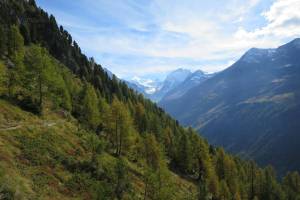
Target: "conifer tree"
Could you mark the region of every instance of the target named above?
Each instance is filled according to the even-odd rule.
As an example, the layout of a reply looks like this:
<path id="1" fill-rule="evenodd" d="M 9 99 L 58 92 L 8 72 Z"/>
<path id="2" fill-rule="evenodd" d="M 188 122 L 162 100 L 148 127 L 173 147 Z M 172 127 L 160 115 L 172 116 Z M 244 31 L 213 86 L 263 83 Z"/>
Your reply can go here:
<path id="1" fill-rule="evenodd" d="M 182 134 L 181 138 L 180 139 L 179 143 L 177 147 L 177 157 L 178 163 L 180 167 L 183 172 L 188 173 L 191 169 L 192 162 L 191 145 L 188 137 L 187 134 Z"/>
<path id="2" fill-rule="evenodd" d="M 12 25 L 14 26 L 11 26 L 10 31 L 8 35 L 8 52 L 9 58 L 13 61 L 15 65 L 19 65 L 23 62 L 24 52 L 24 40 L 20 32 L 18 27 L 16 25 Z"/>
<path id="3" fill-rule="evenodd" d="M 86 83 L 83 89 L 83 93 L 82 106 L 82 116 L 83 120 L 90 128 L 95 130 L 99 124 L 100 122 L 100 116 L 98 104 L 98 98 L 94 89 L 94 87 L 87 83 Z"/>
<path id="4" fill-rule="evenodd" d="M 118 200 L 122 200 L 125 192 L 127 192 L 130 190 L 131 186 L 130 182 L 128 178 L 128 170 L 125 164 L 125 163 L 124 159 L 120 158 L 117 161 L 115 168 L 116 177 L 115 184 L 115 188 L 114 192 L 116 197 Z"/>
<path id="5" fill-rule="evenodd" d="M 145 110 L 144 106 L 140 103 L 137 103 L 135 107 L 135 122 L 138 132 L 141 133 L 145 132 L 147 127 L 147 122 Z"/>
<path id="6" fill-rule="evenodd" d="M 8 74 L 8 95 L 11 99 L 15 93 L 20 91 L 14 91 L 22 87 L 23 83 L 24 65 L 23 66 L 25 50 L 24 49 L 24 41 L 22 36 L 19 31 L 18 27 L 14 25 L 15 26 L 11 26 L 8 36 L 8 55 L 12 63 L 10 63 Z"/>
<path id="7" fill-rule="evenodd" d="M 42 113 L 43 109 L 43 102 L 49 88 L 50 83 L 53 78 L 54 74 L 54 69 L 51 65 L 51 61 L 50 58 L 47 53 L 46 49 L 43 48 L 37 45 L 32 45 L 30 47 L 26 53 L 26 61 L 25 59 L 26 67 L 26 76 L 27 88 L 28 90 L 33 92 L 35 95 L 34 99 L 36 99 L 39 112 Z"/>
<path id="8" fill-rule="evenodd" d="M 286 196 L 287 200 L 291 200 L 295 199 L 296 200 L 300 200 L 300 176 L 298 172 L 289 172 L 283 179 L 283 186 L 286 192 Z"/>
<path id="9" fill-rule="evenodd" d="M 110 128 L 112 136 L 111 135 L 112 141 L 112 142 L 115 148 L 115 155 L 120 156 L 125 148 L 128 148 L 130 141 L 130 135 L 133 130 L 132 129 L 132 119 L 125 105 L 122 103 L 115 97 L 112 103 L 111 110 L 111 119 Z"/>
<path id="10" fill-rule="evenodd" d="M 5 55 L 7 50 L 7 34 L 5 30 L 3 25 L 1 23 L 0 25 L 0 59 L 1 57 L 1 56 Z"/>
<path id="11" fill-rule="evenodd" d="M 222 200 L 226 200 L 231 199 L 231 196 L 230 191 L 227 184 L 223 179 L 220 184 L 220 190 L 219 199 Z"/>
<path id="12" fill-rule="evenodd" d="M 5 66 L 1 61 L 0 63 L 0 96 L 4 95 L 5 94 L 7 78 L 7 70 Z"/>

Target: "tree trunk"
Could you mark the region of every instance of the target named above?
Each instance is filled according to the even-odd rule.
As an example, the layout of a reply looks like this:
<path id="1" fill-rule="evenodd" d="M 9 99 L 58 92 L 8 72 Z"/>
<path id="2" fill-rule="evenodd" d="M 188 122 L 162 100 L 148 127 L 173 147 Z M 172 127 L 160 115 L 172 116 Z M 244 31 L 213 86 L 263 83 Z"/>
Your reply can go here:
<path id="1" fill-rule="evenodd" d="M 121 154 L 122 146 L 122 134 L 120 131 L 119 138 L 119 149 L 118 156 L 122 155 Z"/>
<path id="2" fill-rule="evenodd" d="M 145 186 L 144 196 L 144 200 L 148 199 L 147 198 L 148 182 L 149 181 L 146 181 Z"/>
<path id="3" fill-rule="evenodd" d="M 116 120 L 115 123 L 115 140 L 116 150 L 115 154 L 118 155 L 118 120 Z"/>
<path id="4" fill-rule="evenodd" d="M 40 113 L 42 113 L 42 109 L 43 99 L 42 84 L 42 79 L 40 74 L 39 77 L 39 105 Z"/>

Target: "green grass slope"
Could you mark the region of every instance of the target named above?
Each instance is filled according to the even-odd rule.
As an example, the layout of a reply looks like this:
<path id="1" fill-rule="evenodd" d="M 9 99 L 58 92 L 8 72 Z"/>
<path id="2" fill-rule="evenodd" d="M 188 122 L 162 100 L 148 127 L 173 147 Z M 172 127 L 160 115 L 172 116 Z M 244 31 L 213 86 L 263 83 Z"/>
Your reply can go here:
<path id="1" fill-rule="evenodd" d="M 92 152 L 89 141 L 91 134 L 80 128 L 76 120 L 61 115 L 61 113 L 49 113 L 43 117 L 38 117 L 19 108 L 1 99 L 0 102 L 0 197 L 6 198 L 27 199 L 91 199 L 97 196 L 95 192 L 97 185 L 104 185 L 97 181 L 89 172 L 88 166 L 92 156 Z M 135 194 L 123 199 L 142 199 L 145 186 L 143 180 L 143 168 L 126 160 L 126 165 L 129 169 L 129 178 L 132 185 L 132 190 Z M 196 189 L 195 184 L 171 172 L 170 173 L 172 182 L 177 189 L 173 195 L 174 199 L 183 199 L 190 195 L 196 194 Z M 99 164 L 100 170 L 103 170 L 102 174 L 112 174 L 114 166 L 116 165 L 117 159 L 107 153 L 103 152 L 97 155 L 95 163 Z M 104 191 L 106 188 L 99 188 Z"/>

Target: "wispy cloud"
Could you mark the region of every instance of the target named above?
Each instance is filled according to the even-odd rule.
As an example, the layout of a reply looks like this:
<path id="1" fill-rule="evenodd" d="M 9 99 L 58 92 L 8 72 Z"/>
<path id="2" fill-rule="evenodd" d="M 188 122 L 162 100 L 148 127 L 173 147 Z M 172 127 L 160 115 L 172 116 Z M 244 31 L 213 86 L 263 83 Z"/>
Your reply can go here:
<path id="1" fill-rule="evenodd" d="M 300 0 L 222 0 L 213 2 L 189 0 L 118 0 L 114 1 L 100 0 L 80 0 L 76 1 L 66 0 L 62 3 L 58 0 L 37 0 L 39 4 L 56 16 L 59 23 L 65 26 L 69 30 L 85 52 L 90 56 L 95 57 L 97 61 L 118 75 L 124 77 L 131 77 L 135 75 L 143 76 L 151 74 L 162 74 L 179 67 L 183 67 L 208 71 L 216 71 L 226 68 L 246 50 L 252 47 L 274 47 L 294 37 L 299 36 L 300 18 Z"/>

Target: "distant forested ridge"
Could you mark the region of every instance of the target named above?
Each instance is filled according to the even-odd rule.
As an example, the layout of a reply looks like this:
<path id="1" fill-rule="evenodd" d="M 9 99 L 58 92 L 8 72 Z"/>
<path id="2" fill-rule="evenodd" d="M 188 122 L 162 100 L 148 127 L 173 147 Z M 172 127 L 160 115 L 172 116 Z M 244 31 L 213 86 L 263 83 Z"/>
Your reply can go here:
<path id="1" fill-rule="evenodd" d="M 280 176 L 284 175 L 287 171 L 300 170 L 300 161 L 299 157 L 300 145 L 300 124 L 297 122 L 300 117 L 300 39 L 297 38 L 275 49 L 261 49 L 253 48 L 249 50 L 234 64 L 208 80 L 201 83 L 176 99 L 165 99 L 159 104 L 169 113 L 182 124 L 193 127 L 199 131 L 211 144 L 224 147 L 226 151 L 248 158 L 254 159 L 260 166 L 265 166 L 271 164 L 276 170 Z"/>
<path id="2" fill-rule="evenodd" d="M 54 16 L 48 14 L 36 5 L 35 0 L 0 0 L 0 177 L 0 199 L 148 199 L 158 200 L 171 199 L 207 199 L 220 200 L 259 199 L 263 200 L 284 199 L 292 200 L 300 199 L 300 175 L 295 172 L 288 173 L 282 180 L 278 180 L 272 167 L 260 168 L 252 161 L 245 161 L 228 154 L 221 148 L 212 147 L 192 129 L 182 127 L 159 107 L 128 87 L 114 76 L 110 78 L 103 68 L 92 59 L 85 56 L 78 45 L 64 28 L 58 26 Z"/>

